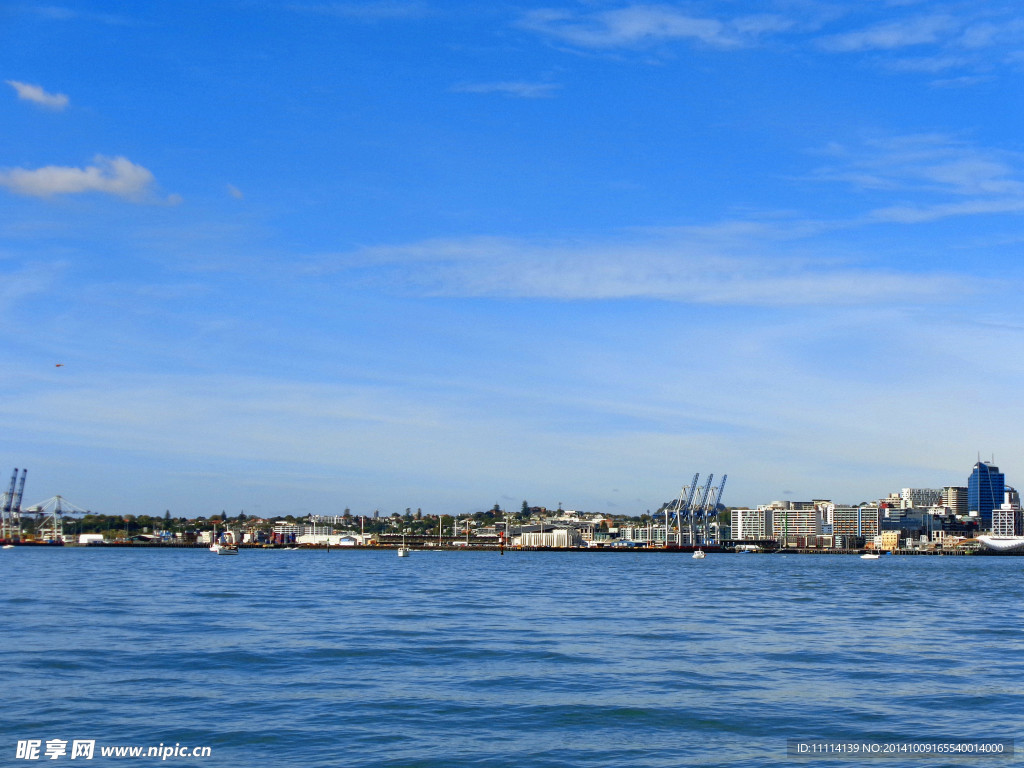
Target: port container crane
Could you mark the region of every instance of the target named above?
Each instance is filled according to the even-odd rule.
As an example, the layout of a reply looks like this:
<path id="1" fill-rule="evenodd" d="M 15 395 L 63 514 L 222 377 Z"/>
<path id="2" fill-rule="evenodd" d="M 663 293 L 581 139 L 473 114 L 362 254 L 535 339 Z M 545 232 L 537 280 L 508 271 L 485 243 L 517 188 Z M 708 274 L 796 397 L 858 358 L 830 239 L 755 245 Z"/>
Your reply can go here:
<path id="1" fill-rule="evenodd" d="M 17 479 L 18 477 L 18 468 L 15 468 L 12 474 L 9 491 L 5 496 L 2 512 L 5 516 L 11 514 Z"/>
<path id="2" fill-rule="evenodd" d="M 718 509 L 720 504 L 727 478 L 727 475 L 723 475 L 716 492 L 714 504 L 705 510 L 705 527 L 709 534 L 711 530 L 711 519 L 717 515 Z M 715 544 L 719 543 L 719 529 L 716 524 L 713 540 Z"/>
<path id="3" fill-rule="evenodd" d="M 709 496 L 714 476 L 713 473 L 708 475 L 707 480 L 698 498 L 698 502 L 693 508 L 698 519 L 697 522 L 698 534 L 700 534 L 700 541 L 696 541 L 691 538 L 691 543 L 696 544 L 703 544 L 705 536 L 700 530 L 703 526 L 703 511 Z"/>
<path id="4" fill-rule="evenodd" d="M 683 524 L 684 520 L 688 522 L 690 519 L 690 509 L 699 478 L 699 473 L 695 473 L 690 485 L 682 488 L 678 499 L 675 506 L 675 517 L 677 529 L 677 544 L 682 545 Z M 669 543 L 668 529 L 668 515 L 666 515 L 666 547 Z M 692 537 L 692 526 L 690 526 L 691 530 L 691 539 Z"/>

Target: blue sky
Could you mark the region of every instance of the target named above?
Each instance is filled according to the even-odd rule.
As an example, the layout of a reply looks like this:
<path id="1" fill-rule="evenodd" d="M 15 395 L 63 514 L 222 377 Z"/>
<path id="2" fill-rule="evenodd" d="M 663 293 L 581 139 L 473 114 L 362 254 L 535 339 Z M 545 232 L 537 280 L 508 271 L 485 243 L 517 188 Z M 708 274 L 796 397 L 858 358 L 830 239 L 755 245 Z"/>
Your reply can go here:
<path id="1" fill-rule="evenodd" d="M 457 513 L 520 502 L 637 515 L 674 496 L 695 472 L 729 475 L 723 501 L 734 506 L 787 498 L 862 502 L 901 488 L 963 484 L 980 450 L 1018 483 L 1023 324 L 1017 309 L 1024 235 L 1024 149 L 1021 138 L 1024 16 L 1015 3 L 778 1 L 665 3 L 265 2 L 261 1 L 0 3 L 0 415 L 6 471 L 27 466 L 26 502 L 60 494 L 82 507 L 110 513 L 249 514 L 422 511 Z"/>

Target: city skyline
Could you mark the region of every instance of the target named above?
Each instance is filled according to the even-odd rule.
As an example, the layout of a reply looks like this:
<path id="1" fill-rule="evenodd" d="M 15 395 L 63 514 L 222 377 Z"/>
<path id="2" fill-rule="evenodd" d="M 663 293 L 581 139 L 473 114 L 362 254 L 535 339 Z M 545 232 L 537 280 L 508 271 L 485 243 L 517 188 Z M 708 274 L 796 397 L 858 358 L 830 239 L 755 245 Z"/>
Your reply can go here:
<path id="1" fill-rule="evenodd" d="M 0 417 L 7 467 L 29 467 L 27 501 L 59 493 L 81 507 L 124 514 L 202 514 L 225 509 L 266 516 L 342 509 L 463 513 L 485 505 L 558 504 L 617 515 L 657 508 L 697 472 L 730 476 L 723 503 L 737 508 L 776 499 L 868 499 L 902 487 L 965 484 L 976 454 L 993 457 L 1012 482 L 1024 414 L 1013 394 L 1024 367 L 1024 328 L 1010 313 L 1021 277 L 1024 149 L 1016 133 L 1024 56 L 1024 13 L 957 2 L 536 3 L 482 8 L 470 3 L 395 2 L 130 4 L 83 1 L 51 5 L 4 4 L 0 171 Z"/>

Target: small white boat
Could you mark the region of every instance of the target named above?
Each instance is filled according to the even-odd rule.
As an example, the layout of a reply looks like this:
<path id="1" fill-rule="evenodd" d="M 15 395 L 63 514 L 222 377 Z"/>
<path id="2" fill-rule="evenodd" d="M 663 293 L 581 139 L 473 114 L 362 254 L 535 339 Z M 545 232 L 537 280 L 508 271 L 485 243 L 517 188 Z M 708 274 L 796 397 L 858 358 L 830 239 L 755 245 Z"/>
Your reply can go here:
<path id="1" fill-rule="evenodd" d="M 879 559 L 880 555 L 876 553 L 867 553 L 860 555 L 860 559 Z"/>
<path id="2" fill-rule="evenodd" d="M 13 549 L 15 545 L 11 544 L 5 544 L 7 545 L 3 545 L 2 549 Z"/>
<path id="3" fill-rule="evenodd" d="M 403 538 L 401 546 L 398 548 L 397 553 L 399 557 L 408 557 L 410 553 L 410 549 L 406 545 L 405 533 L 403 529 Z"/>
<path id="4" fill-rule="evenodd" d="M 706 553 L 703 550 L 699 549 L 694 551 L 692 555 L 693 559 L 703 559 L 706 557 Z"/>
<path id="5" fill-rule="evenodd" d="M 216 536 L 216 529 L 214 529 L 214 540 L 209 549 L 216 554 L 221 555 L 235 555 L 239 554 L 238 545 L 234 542 L 232 534 L 226 530 L 222 535 L 222 538 L 219 542 Z"/>

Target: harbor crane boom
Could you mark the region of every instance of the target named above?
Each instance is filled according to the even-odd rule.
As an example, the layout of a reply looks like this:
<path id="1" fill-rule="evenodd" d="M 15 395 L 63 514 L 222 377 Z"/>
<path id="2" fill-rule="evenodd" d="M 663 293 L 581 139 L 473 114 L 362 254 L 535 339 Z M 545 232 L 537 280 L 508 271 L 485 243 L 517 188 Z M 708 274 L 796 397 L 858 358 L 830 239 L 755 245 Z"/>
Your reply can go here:
<path id="1" fill-rule="evenodd" d="M 698 498 L 698 502 L 694 508 L 698 516 L 703 516 L 703 511 L 708 500 L 712 483 L 714 477 L 713 473 L 708 475 L 707 480 Z M 698 527 L 702 527 L 703 520 L 698 520 Z M 693 543 L 704 543 L 703 540 L 700 542 L 690 542 Z"/>
<path id="2" fill-rule="evenodd" d="M 18 468 L 15 468 L 12 474 L 9 492 L 6 494 L 2 511 L 4 515 L 10 514 L 12 509 L 16 483 L 18 475 Z"/>
<path id="3" fill-rule="evenodd" d="M 27 469 L 23 468 L 17 492 L 12 503 L 11 512 L 14 515 L 20 515 L 23 496 L 27 473 Z"/>
<path id="4" fill-rule="evenodd" d="M 692 502 L 699 478 L 699 473 L 695 473 L 693 479 L 688 487 L 684 486 L 676 503 L 675 515 L 678 534 L 677 544 L 682 544 L 683 521 L 690 523 L 691 507 Z M 690 526 L 691 541 L 692 539 L 692 524 Z M 666 529 L 666 545 L 667 545 L 668 534 Z"/>
<path id="5" fill-rule="evenodd" d="M 711 518 L 716 516 L 718 508 L 720 504 L 727 478 L 727 475 L 723 475 L 716 493 L 714 504 L 705 511 L 705 522 L 707 530 L 710 532 L 710 528 Z M 718 525 L 715 528 L 715 543 L 718 543 Z"/>

